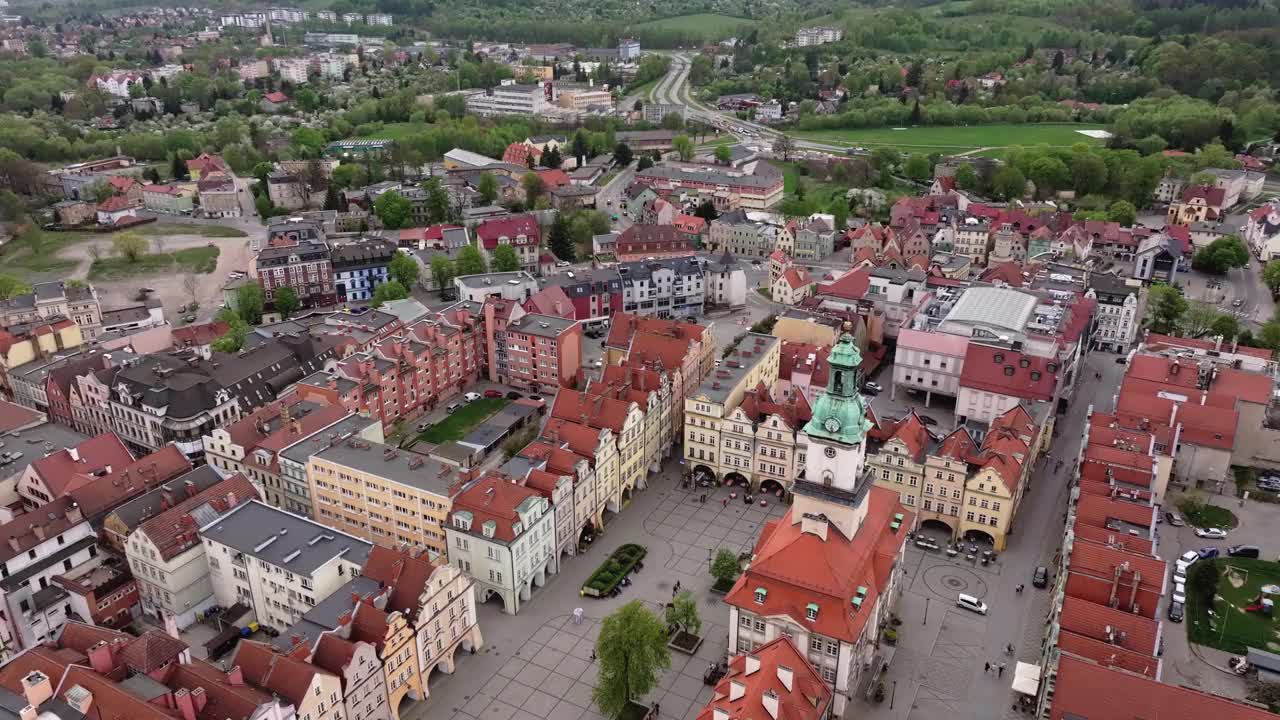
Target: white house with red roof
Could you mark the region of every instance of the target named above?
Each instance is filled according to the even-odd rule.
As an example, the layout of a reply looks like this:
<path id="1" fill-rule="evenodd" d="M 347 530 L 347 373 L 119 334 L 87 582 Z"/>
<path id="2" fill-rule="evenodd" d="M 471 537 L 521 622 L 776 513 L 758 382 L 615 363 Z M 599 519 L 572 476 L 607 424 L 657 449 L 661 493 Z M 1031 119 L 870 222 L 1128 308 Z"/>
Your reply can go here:
<path id="1" fill-rule="evenodd" d="M 529 601 L 534 587 L 540 587 L 558 570 L 554 517 L 550 501 L 535 489 L 513 483 L 501 475 L 490 474 L 468 484 L 456 497 L 445 528 L 449 551 L 449 562 L 473 578 L 477 602 L 483 603 L 495 596 L 500 597 L 505 613 L 516 614 L 522 602 Z"/>
<path id="2" fill-rule="evenodd" d="M 791 266 L 781 273 L 772 285 L 771 292 L 772 299 L 776 302 L 789 306 L 797 305 L 812 295 L 815 284 L 813 279 L 803 267 Z"/>
<path id="3" fill-rule="evenodd" d="M 500 245 L 509 245 L 514 249 L 520 262 L 521 269 L 531 273 L 537 273 L 540 241 L 540 230 L 535 216 L 528 214 L 520 214 L 486 220 L 475 227 L 474 233 L 479 243 L 479 247 L 487 262 L 492 263 L 494 250 Z"/>
<path id="4" fill-rule="evenodd" d="M 799 440 L 806 457 L 804 473 L 793 483 L 793 505 L 781 519 L 766 523 L 754 547 L 750 564 L 724 599 L 730 607 L 730 650 L 748 654 L 785 635 L 792 639 L 824 680 L 835 688 L 833 712 L 840 715 L 871 669 L 881 666 L 878 639 L 901 592 L 906 534 L 915 519 L 891 490 L 875 486 L 865 464 L 866 443 L 871 424 L 861 391 L 860 355 L 852 336 L 842 334 L 828 356 L 829 371 L 826 391 L 818 396 Z"/>
<path id="5" fill-rule="evenodd" d="M 969 343 L 960 379 L 956 408 L 956 414 L 968 420 L 989 423 L 999 415 L 1022 403 L 1048 403 L 1053 400 L 1057 375 L 1057 364 L 1053 359 L 1035 356 L 1020 350 L 993 345 Z"/>
<path id="6" fill-rule="evenodd" d="M 1171 203 L 1167 212 L 1166 222 L 1170 224 L 1190 224 L 1220 220 L 1227 205 L 1226 189 L 1212 185 L 1200 185 L 1186 188 L 1182 193 L 1178 201 Z"/>
<path id="7" fill-rule="evenodd" d="M 712 698 L 696 716 L 697 720 L 763 720 L 767 717 L 776 720 L 827 720 L 832 715 L 833 699 L 831 689 L 790 638 L 783 636 L 764 644 L 753 652 L 736 655 L 729 660 L 727 673 L 716 686 Z"/>
<path id="8" fill-rule="evenodd" d="M 17 484 L 17 491 L 27 509 L 34 509 L 70 494 L 73 490 L 91 483 L 98 477 L 110 475 L 113 469 L 122 469 L 134 461 L 134 457 L 115 433 L 104 433 L 83 441 L 74 447 L 57 448 L 40 458 L 33 461 L 24 471 Z"/>
<path id="9" fill-rule="evenodd" d="M 1243 229 L 1243 238 L 1254 255 L 1264 262 L 1280 257 L 1280 204 L 1271 203 L 1261 206 L 1249 212 Z"/>
<path id="10" fill-rule="evenodd" d="M 133 200 L 121 195 L 113 195 L 97 205 L 96 214 L 98 225 L 115 225 L 125 222 L 136 220 L 142 208 L 141 201 Z"/>

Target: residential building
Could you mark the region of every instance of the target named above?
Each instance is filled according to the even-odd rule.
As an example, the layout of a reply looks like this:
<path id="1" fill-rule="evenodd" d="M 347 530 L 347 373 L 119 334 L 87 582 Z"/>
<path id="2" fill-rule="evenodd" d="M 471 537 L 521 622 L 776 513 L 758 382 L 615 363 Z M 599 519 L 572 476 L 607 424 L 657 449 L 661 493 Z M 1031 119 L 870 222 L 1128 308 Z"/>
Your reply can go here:
<path id="1" fill-rule="evenodd" d="M 640 59 L 641 51 L 640 41 L 632 37 L 624 37 L 619 40 L 618 49 L 618 59 L 623 62 L 635 62 Z"/>
<path id="2" fill-rule="evenodd" d="M 1088 289 L 1084 296 L 1097 302 L 1097 323 L 1092 338 L 1092 348 L 1124 354 L 1132 348 L 1137 339 L 1138 330 L 1144 314 L 1146 294 L 1141 283 L 1104 273 L 1090 273 L 1088 279 Z"/>
<path id="3" fill-rule="evenodd" d="M 719 256 L 703 261 L 705 294 L 706 305 L 733 308 L 740 308 L 746 305 L 748 291 L 746 279 L 745 263 L 741 263 L 731 254 L 726 251 Z"/>
<path id="4" fill-rule="evenodd" d="M 196 183 L 197 195 L 202 216 L 212 218 L 241 217 L 243 210 L 234 179 L 225 175 L 215 173 L 201 179 Z"/>
<path id="5" fill-rule="evenodd" d="M 99 556 L 95 531 L 71 498 L 64 498 L 46 505 L 39 510 L 22 514 L 0 526 L 0 533 L 7 541 L 0 550 L 0 568 L 4 568 L 4 577 L 0 582 L 0 596 L 3 600 L 4 618 L 0 618 L 0 637 L 5 658 L 24 648 L 30 648 L 55 636 L 68 619 L 65 611 L 67 594 L 53 579 L 83 566 Z"/>
<path id="6" fill-rule="evenodd" d="M 275 61 L 276 69 L 280 76 L 282 81 L 288 82 L 294 85 L 305 85 L 308 81 L 308 75 L 310 64 L 306 58 L 283 58 Z"/>
<path id="7" fill-rule="evenodd" d="M 642 119 L 646 122 L 656 125 L 660 125 L 666 116 L 674 114 L 679 116 L 683 119 L 687 117 L 688 109 L 686 105 L 679 103 L 671 103 L 649 102 L 642 105 Z"/>
<path id="8" fill-rule="evenodd" d="M 792 486 L 793 504 L 781 519 L 766 524 L 754 546 L 751 562 L 724 599 L 730 607 L 729 646 L 737 653 L 750 653 L 785 635 L 806 652 L 807 660 L 835 690 L 833 712 L 839 716 L 868 673 L 884 663 L 878 640 L 889 621 L 903 585 L 905 537 L 915 520 L 913 513 L 899 503 L 894 492 L 874 485 L 865 465 L 865 440 L 871 425 L 861 391 L 860 356 L 852 337 L 844 333 L 830 351 L 827 389 L 815 400 L 812 416 L 802 431 L 800 443 L 807 458 L 805 472 Z"/>
<path id="9" fill-rule="evenodd" d="M 1179 224 L 1186 225 L 1219 220 L 1227 206 L 1225 204 L 1226 192 L 1222 187 L 1205 185 L 1188 187 L 1181 194 L 1177 202 L 1170 203 L 1165 221 L 1169 224 Z"/>
<path id="10" fill-rule="evenodd" d="M 194 208 L 193 199 L 195 195 L 194 189 L 189 185 L 171 185 L 151 184 L 143 187 L 143 200 L 145 208 L 153 212 L 169 214 L 190 214 Z"/>
<path id="11" fill-rule="evenodd" d="M 662 318 L 681 318 L 701 316 L 706 300 L 703 266 L 696 256 L 684 256 L 642 261 L 621 263 L 617 267 L 622 286 L 623 311 L 640 315 Z"/>
<path id="12" fill-rule="evenodd" d="M 554 393 L 559 387 L 574 387 L 580 379 L 582 350 L 582 327 L 577 321 L 549 315 L 527 313 L 512 301 L 490 298 L 484 303 L 489 380 L 534 392 Z"/>
<path id="13" fill-rule="evenodd" d="M 547 92 L 541 84 L 529 85 L 510 84 L 493 87 L 481 94 L 470 95 L 466 99 L 466 108 L 468 113 L 483 116 L 506 115 L 539 115 L 545 113 L 550 105 Z"/>
<path id="14" fill-rule="evenodd" d="M 101 551 L 97 559 L 74 567 L 71 571 L 55 576 L 52 581 L 60 588 L 56 602 L 62 602 L 66 619 L 80 618 L 100 628 L 122 629 L 132 624 L 140 612 L 137 583 L 123 558 L 117 555 Z M 54 609 L 50 606 L 45 615 L 53 613 Z"/>
<path id="15" fill-rule="evenodd" d="M 1255 256 L 1264 262 L 1280 257 L 1280 204 L 1268 203 L 1249 212 L 1242 233 L 1242 238 Z"/>
<path id="16" fill-rule="evenodd" d="M 234 656 L 227 663 L 234 668 L 240 668 L 244 681 L 288 702 L 293 707 L 296 718 L 315 720 L 354 720 L 347 712 L 347 706 L 342 700 L 344 693 L 342 678 L 307 661 L 278 652 L 266 644 L 249 640 L 243 640 L 237 645 Z"/>
<path id="17" fill-rule="evenodd" d="M 332 247 L 330 255 L 335 295 L 338 302 L 354 302 L 371 300 L 376 287 L 388 280 L 388 265 L 398 252 L 394 243 L 382 240 L 364 238 L 354 242 L 337 244 Z"/>
<path id="18" fill-rule="evenodd" d="M 899 331 L 894 358 L 894 370 L 891 397 L 895 398 L 899 388 L 924 394 L 926 408 L 932 404 L 933 396 L 938 394 L 955 398 L 959 397 L 961 374 L 969 344 L 969 339 L 960 335 L 932 332 L 903 328 Z"/>
<path id="19" fill-rule="evenodd" d="M 593 268 L 579 271 L 572 270 L 556 274 L 546 279 L 547 287 L 558 287 L 564 294 L 572 305 L 574 319 L 584 321 L 606 318 L 623 307 L 621 276 L 616 269 Z"/>
<path id="20" fill-rule="evenodd" d="M 220 607 L 230 607 L 237 603 L 247 606 L 252 616 L 243 622 L 255 621 L 266 627 L 283 630 L 297 622 L 307 610 L 337 590 L 359 571 L 369 557 L 372 545 L 365 541 L 255 500 L 249 500 L 202 526 L 199 531 L 204 544 L 214 595 Z"/>
<path id="21" fill-rule="evenodd" d="M 475 227 L 473 232 L 478 241 L 478 245 L 485 257 L 487 262 L 492 263 L 494 250 L 500 245 L 508 245 L 514 249 L 522 270 L 532 273 L 537 272 L 540 249 L 540 236 L 539 227 L 535 216 L 531 214 L 522 214 L 484 221 Z"/>
<path id="22" fill-rule="evenodd" d="M 102 311 L 97 291 L 92 285 L 83 284 L 70 286 L 62 281 L 36 283 L 31 292 L 13 296 L 0 302 L 0 327 L 12 330 L 13 326 L 61 317 L 72 320 L 79 327 L 84 340 L 93 341 L 101 332 Z"/>
<path id="23" fill-rule="evenodd" d="M 676 190 L 681 189 L 706 193 L 727 192 L 738 195 L 741 208 L 764 210 L 781 201 L 783 194 L 783 175 L 767 163 L 760 161 L 755 164 L 753 173 L 719 167 L 682 167 L 656 166 L 636 172 L 636 180 L 652 187 Z"/>
<path id="24" fill-rule="evenodd" d="M 269 302 L 274 301 L 274 293 L 277 288 L 287 287 L 293 290 L 303 307 L 328 306 L 337 303 L 337 292 L 334 280 L 332 260 L 330 248 L 324 240 L 310 242 L 300 242 L 290 245 L 274 244 L 259 251 L 255 258 L 251 274 L 256 277 L 262 287 L 265 299 Z"/>
<path id="25" fill-rule="evenodd" d="M 289 105 L 290 99 L 284 92 L 277 91 L 265 93 L 259 102 L 259 108 L 262 112 L 269 113 L 275 113 L 283 111 Z"/>
<path id="26" fill-rule="evenodd" d="M 384 13 L 370 13 L 365 16 L 366 23 L 371 26 L 384 26 L 388 27 L 393 25 L 393 20 L 392 15 Z"/>
<path id="27" fill-rule="evenodd" d="M 145 614 L 166 622 L 172 619 L 180 630 L 197 621 L 197 615 L 216 604 L 204 547 L 198 535 L 199 527 L 242 503 L 258 498 L 256 491 L 244 476 L 237 474 L 197 492 L 194 484 L 186 485 L 181 476 L 173 482 L 187 491 L 172 506 L 166 503 L 162 494 L 160 504 L 150 516 L 139 520 L 127 538 L 125 552 L 134 576 L 137 580 L 141 607 Z M 116 516 L 107 518 L 107 525 L 119 527 L 127 522 Z"/>
<path id="28" fill-rule="evenodd" d="M 843 32 L 840 28 L 828 26 L 817 26 L 798 29 L 795 36 L 795 44 L 799 47 L 807 47 L 839 41 L 843 38 Z"/>
<path id="29" fill-rule="evenodd" d="M 30 511 L 68 496 L 76 488 L 92 482 L 97 478 L 111 474 L 113 469 L 123 469 L 134 461 L 134 457 L 115 433 L 103 433 L 72 446 L 54 449 L 38 459 L 34 459 L 20 475 L 16 484 L 17 494 L 25 508 Z"/>
<path id="30" fill-rule="evenodd" d="M 251 82 L 270 76 L 270 68 L 268 63 L 264 60 L 252 60 L 254 61 L 242 62 L 237 69 L 238 74 L 242 82 Z"/>
<path id="31" fill-rule="evenodd" d="M 509 482 L 499 476 L 491 474 L 470 483 L 458 494 L 446 528 L 450 562 L 473 578 L 477 602 L 484 603 L 496 594 L 502 601 L 505 613 L 517 614 L 521 603 L 530 600 L 534 587 L 543 587 L 549 576 L 558 572 L 558 558 L 555 551 L 554 515 L 547 499 L 532 489 Z"/>
<path id="32" fill-rule="evenodd" d="M 832 717 L 832 692 L 826 681 L 789 637 L 783 636 L 768 642 L 749 652 L 742 652 L 730 657 L 726 674 L 716 685 L 711 698 L 704 709 L 696 715 L 696 720 L 726 720 L 730 718 L 786 718 L 790 720 L 827 720 Z"/>
<path id="33" fill-rule="evenodd" d="M 707 248 L 712 251 L 726 251 L 741 257 L 764 258 L 774 251 L 774 247 L 765 245 L 765 236 L 762 232 L 761 224 L 751 220 L 744 210 L 734 210 L 718 216 L 710 225 Z"/>
<path id="34" fill-rule="evenodd" d="M 1174 284 L 1181 264 L 1183 255 L 1180 243 L 1165 233 L 1159 233 L 1141 239 L 1134 254 L 1134 264 L 1133 277 L 1141 281 Z"/>
<path id="35" fill-rule="evenodd" d="M 956 415 L 967 420 L 988 423 L 1020 404 L 1053 403 L 1055 396 L 1060 368 L 1054 359 L 1036 356 L 1024 351 L 1001 346 L 970 342 L 967 348 L 960 379 L 960 390 L 956 404 Z"/>
<path id="36" fill-rule="evenodd" d="M 607 506 L 615 511 L 631 498 L 635 491 L 645 487 L 647 472 L 656 469 L 651 462 L 658 449 L 646 445 L 645 426 L 645 410 L 629 394 L 617 397 L 564 389 L 557 394 L 550 412 L 551 419 L 544 428 L 543 437 L 556 441 L 561 435 L 582 431 L 565 429 L 565 424 L 575 424 L 589 429 L 597 448 L 600 444 L 602 432 L 607 431 L 609 439 L 616 444 L 616 476 L 611 473 L 606 477 L 597 476 L 597 496 L 606 498 Z M 588 443 L 580 441 L 574 451 L 585 450 Z"/>
<path id="37" fill-rule="evenodd" d="M 608 112 L 612 112 L 614 105 L 613 97 L 611 91 L 603 86 L 597 87 L 592 84 L 588 84 L 560 81 L 554 84 L 556 99 L 556 105 L 577 113 L 602 110 Z"/>
<path id="38" fill-rule="evenodd" d="M 467 480 L 460 470 L 432 458 L 353 436 L 312 451 L 307 464 L 307 473 L 314 518 L 321 523 L 374 543 L 389 547 L 400 545 L 425 548 L 435 557 L 447 555 L 444 527 L 456 486 Z"/>
<path id="39" fill-rule="evenodd" d="M 620 234 L 615 244 L 615 251 L 618 259 L 624 261 L 640 260 L 689 255 L 697 250 L 697 243 L 692 241 L 673 224 L 636 224 L 629 227 Z M 665 201 L 658 200 L 654 202 L 665 203 Z"/>
<path id="40" fill-rule="evenodd" d="M 523 302 L 540 290 L 538 280 L 528 271 L 521 270 L 512 272 L 498 272 L 454 277 L 454 284 L 458 292 L 458 296 L 463 302 L 483 303 L 486 298 L 494 297 L 519 302 Z"/>

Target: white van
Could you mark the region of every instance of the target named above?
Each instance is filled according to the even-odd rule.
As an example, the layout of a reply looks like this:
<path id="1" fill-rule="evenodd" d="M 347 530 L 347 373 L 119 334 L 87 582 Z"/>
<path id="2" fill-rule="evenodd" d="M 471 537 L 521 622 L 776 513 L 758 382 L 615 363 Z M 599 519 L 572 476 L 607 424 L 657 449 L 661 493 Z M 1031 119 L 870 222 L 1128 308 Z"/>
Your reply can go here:
<path id="1" fill-rule="evenodd" d="M 957 606 L 961 608 L 966 609 L 979 614 L 986 615 L 988 611 L 988 607 L 984 602 L 973 596 L 965 594 L 958 594 Z"/>

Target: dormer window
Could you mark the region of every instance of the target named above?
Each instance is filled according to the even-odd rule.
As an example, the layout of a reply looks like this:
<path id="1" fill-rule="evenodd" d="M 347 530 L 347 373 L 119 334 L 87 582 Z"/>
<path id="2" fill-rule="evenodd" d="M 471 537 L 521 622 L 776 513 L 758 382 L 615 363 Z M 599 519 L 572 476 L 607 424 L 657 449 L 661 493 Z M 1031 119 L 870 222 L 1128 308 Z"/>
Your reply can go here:
<path id="1" fill-rule="evenodd" d="M 806 618 L 811 621 L 815 621 L 818 615 L 819 607 L 816 603 L 809 603 L 806 607 Z"/>
<path id="2" fill-rule="evenodd" d="M 994 362 L 999 363 L 1003 362 L 1004 358 L 1003 353 L 996 353 L 993 357 Z"/>
<path id="3" fill-rule="evenodd" d="M 495 536 L 496 528 L 496 522 L 492 520 L 488 520 L 483 523 L 482 530 L 483 535 L 487 538 L 492 538 Z"/>
<path id="4" fill-rule="evenodd" d="M 765 601 L 767 594 L 767 590 L 763 587 L 757 587 L 754 592 L 754 597 L 756 604 L 763 605 Z"/>

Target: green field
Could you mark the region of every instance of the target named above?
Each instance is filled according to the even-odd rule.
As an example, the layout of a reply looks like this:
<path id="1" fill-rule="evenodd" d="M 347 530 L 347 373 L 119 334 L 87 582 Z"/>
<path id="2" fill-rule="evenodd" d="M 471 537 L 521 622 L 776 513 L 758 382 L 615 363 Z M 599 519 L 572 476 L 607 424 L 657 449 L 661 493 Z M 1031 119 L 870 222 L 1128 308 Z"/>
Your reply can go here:
<path id="1" fill-rule="evenodd" d="M 1269 618 L 1258 612 L 1247 612 L 1243 610 L 1260 597 L 1262 586 L 1280 584 L 1280 564 L 1261 560 L 1234 558 L 1205 561 L 1215 563 L 1221 572 L 1214 603 L 1214 617 L 1210 618 L 1192 588 L 1188 587 L 1188 605 L 1185 618 L 1189 641 L 1241 655 L 1248 646 L 1274 652 L 1280 651 L 1280 616 Z M 1269 595 L 1272 600 L 1280 600 L 1280 596 Z"/>
<path id="2" fill-rule="evenodd" d="M 505 396 L 500 398 L 483 398 L 467 403 L 443 420 L 430 427 L 418 436 L 421 441 L 437 444 L 460 440 L 478 425 L 510 402 Z"/>
<path id="3" fill-rule="evenodd" d="M 718 36 L 728 36 L 733 34 L 740 28 L 754 26 L 754 21 L 748 19 L 710 13 L 696 13 L 653 20 L 639 24 L 635 27 L 642 29 L 677 30 L 701 33 Z"/>
<path id="4" fill-rule="evenodd" d="M 220 251 L 218 247 L 198 247 L 179 250 L 172 252 L 146 254 L 133 263 L 122 257 L 105 257 L 92 262 L 88 278 L 95 281 L 116 280 L 143 275 L 200 273 L 204 274 L 214 272 Z"/>
<path id="5" fill-rule="evenodd" d="M 793 134 L 802 139 L 871 147 L 878 146 L 892 146 L 914 152 L 939 152 L 951 154 L 982 148 L 1003 148 L 1014 145 L 1033 145 L 1070 146 L 1079 142 L 1101 144 L 1103 140 L 1092 138 L 1077 131 L 1084 130 L 1103 130 L 1106 126 L 1083 123 L 1047 123 L 1043 124 L 1009 124 L 958 126 L 920 126 L 901 129 L 886 128 L 798 131 Z"/>

